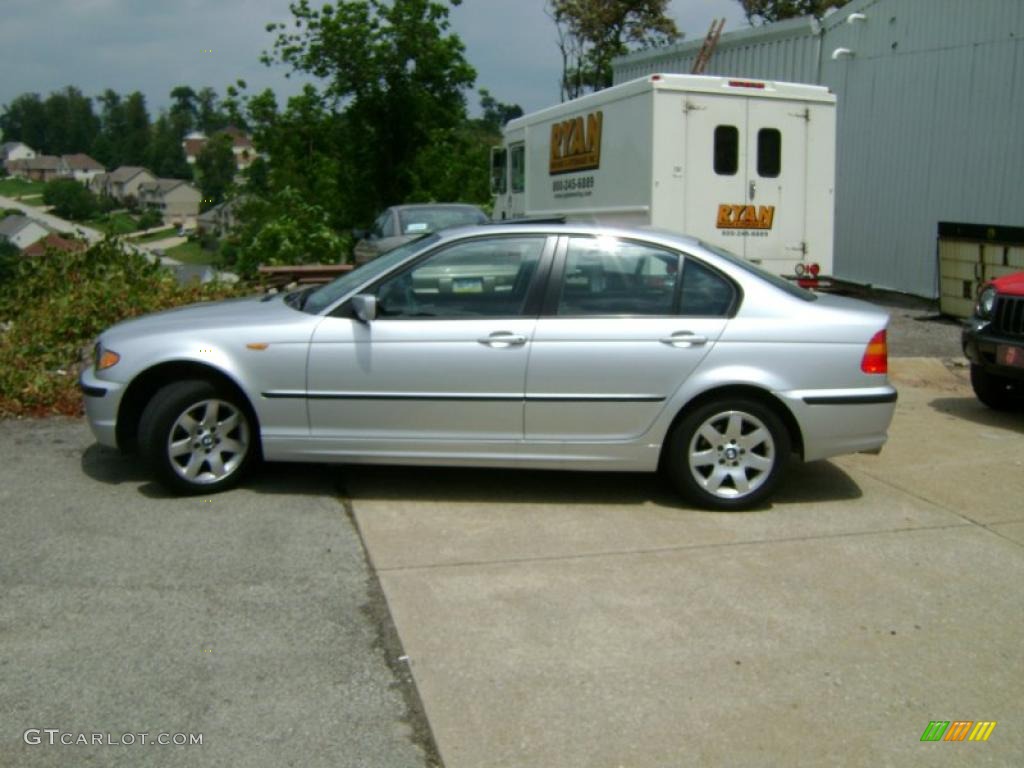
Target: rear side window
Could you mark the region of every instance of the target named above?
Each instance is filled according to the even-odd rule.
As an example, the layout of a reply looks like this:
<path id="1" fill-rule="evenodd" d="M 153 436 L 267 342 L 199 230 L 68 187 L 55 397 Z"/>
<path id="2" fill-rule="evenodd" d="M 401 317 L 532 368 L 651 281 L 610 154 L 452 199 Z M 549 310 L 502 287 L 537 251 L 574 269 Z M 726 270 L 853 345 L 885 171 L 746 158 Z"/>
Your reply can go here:
<path id="1" fill-rule="evenodd" d="M 736 174 L 738 170 L 739 142 L 739 132 L 736 126 L 720 125 L 715 128 L 714 135 L 714 153 L 713 160 L 715 174 L 731 176 Z"/>
<path id="2" fill-rule="evenodd" d="M 605 237 L 575 237 L 570 239 L 563 282 L 557 310 L 559 316 L 589 316 L 634 315 L 655 316 L 673 314 L 679 267 L 679 254 L 649 246 Z"/>
<path id="3" fill-rule="evenodd" d="M 695 317 L 723 317 L 729 314 L 735 298 L 735 290 L 731 282 L 696 259 L 687 257 L 684 262 L 681 294 L 679 308 L 679 315 Z"/>
<path id="4" fill-rule="evenodd" d="M 525 148 L 523 144 L 519 144 L 512 147 L 510 153 L 511 163 L 511 189 L 514 194 L 525 191 Z"/>
<path id="5" fill-rule="evenodd" d="M 761 128 L 758 133 L 757 162 L 757 171 L 759 176 L 763 178 L 775 178 L 779 176 L 781 171 L 781 134 L 778 129 L 770 128 Z"/>

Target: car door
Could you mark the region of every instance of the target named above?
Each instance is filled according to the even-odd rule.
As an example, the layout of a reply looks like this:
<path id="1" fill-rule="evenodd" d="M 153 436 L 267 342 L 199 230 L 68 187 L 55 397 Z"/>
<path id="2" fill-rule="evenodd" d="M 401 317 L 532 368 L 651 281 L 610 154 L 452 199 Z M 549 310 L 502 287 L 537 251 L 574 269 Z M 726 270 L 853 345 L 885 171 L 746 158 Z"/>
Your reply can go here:
<path id="1" fill-rule="evenodd" d="M 442 246 L 396 274 L 389 275 L 363 291 L 377 297 L 377 317 L 366 324 L 348 316 L 328 316 L 315 330 L 308 363 L 309 409 L 312 436 L 339 440 L 351 447 L 354 441 L 377 440 L 381 451 L 431 451 L 475 441 L 521 441 L 523 433 L 523 410 L 526 364 L 540 300 L 538 282 L 542 265 L 548 265 L 554 242 L 542 234 L 525 236 L 484 236 Z"/>
<path id="2" fill-rule="evenodd" d="M 605 237 L 575 236 L 561 240 L 543 312 L 536 326 L 527 377 L 526 441 L 592 441 L 632 439 L 646 432 L 671 396 L 714 346 L 739 298 L 731 282 L 697 260 L 668 249 L 639 242 Z"/>

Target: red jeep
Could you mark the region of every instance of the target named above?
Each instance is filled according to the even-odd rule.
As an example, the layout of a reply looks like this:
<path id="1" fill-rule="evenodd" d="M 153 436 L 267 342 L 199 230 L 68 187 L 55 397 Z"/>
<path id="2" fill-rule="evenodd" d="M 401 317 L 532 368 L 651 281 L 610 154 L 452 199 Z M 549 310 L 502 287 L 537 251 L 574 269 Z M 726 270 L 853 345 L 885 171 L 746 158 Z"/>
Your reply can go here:
<path id="1" fill-rule="evenodd" d="M 971 363 L 971 380 L 974 391 L 980 401 L 993 409 L 1008 410 L 1024 406 L 1024 271 L 990 281 L 980 291 L 973 313 L 963 331 L 962 342 L 964 353 Z"/>

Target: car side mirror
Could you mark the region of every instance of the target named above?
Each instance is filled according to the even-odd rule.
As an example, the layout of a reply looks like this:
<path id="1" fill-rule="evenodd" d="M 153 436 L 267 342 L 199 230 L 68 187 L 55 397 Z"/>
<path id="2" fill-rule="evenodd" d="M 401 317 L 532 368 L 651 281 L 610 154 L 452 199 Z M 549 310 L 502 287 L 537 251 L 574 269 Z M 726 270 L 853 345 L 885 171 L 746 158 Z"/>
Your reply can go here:
<path id="1" fill-rule="evenodd" d="M 377 297 L 369 294 L 361 294 L 353 297 L 351 301 L 353 310 L 358 320 L 364 323 L 368 324 L 376 318 L 377 314 Z"/>
<path id="2" fill-rule="evenodd" d="M 359 229 L 357 228 L 352 230 L 352 237 L 356 240 L 362 240 L 367 238 L 369 233 L 364 229 Z"/>

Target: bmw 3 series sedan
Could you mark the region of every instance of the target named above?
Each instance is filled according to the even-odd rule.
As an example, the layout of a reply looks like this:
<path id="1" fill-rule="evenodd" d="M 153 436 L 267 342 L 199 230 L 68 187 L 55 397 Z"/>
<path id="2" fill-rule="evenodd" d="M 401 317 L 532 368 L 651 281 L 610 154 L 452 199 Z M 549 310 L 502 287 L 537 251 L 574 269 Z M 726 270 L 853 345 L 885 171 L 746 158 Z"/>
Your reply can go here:
<path id="1" fill-rule="evenodd" d="M 693 239 L 647 230 L 536 222 L 491 224 L 443 231 L 408 243 L 324 286 L 278 295 L 196 305 L 122 322 L 99 335 L 94 362 L 80 377 L 90 425 L 99 443 L 138 452 L 158 480 L 177 493 L 208 493 L 232 487 L 257 460 L 277 461 L 479 466 L 645 472 L 661 470 L 692 505 L 732 511 L 762 504 L 772 492 L 792 457 L 808 462 L 854 452 L 878 452 L 885 442 L 898 395 L 887 379 L 886 313 L 863 302 L 805 291 L 725 251 Z"/>

